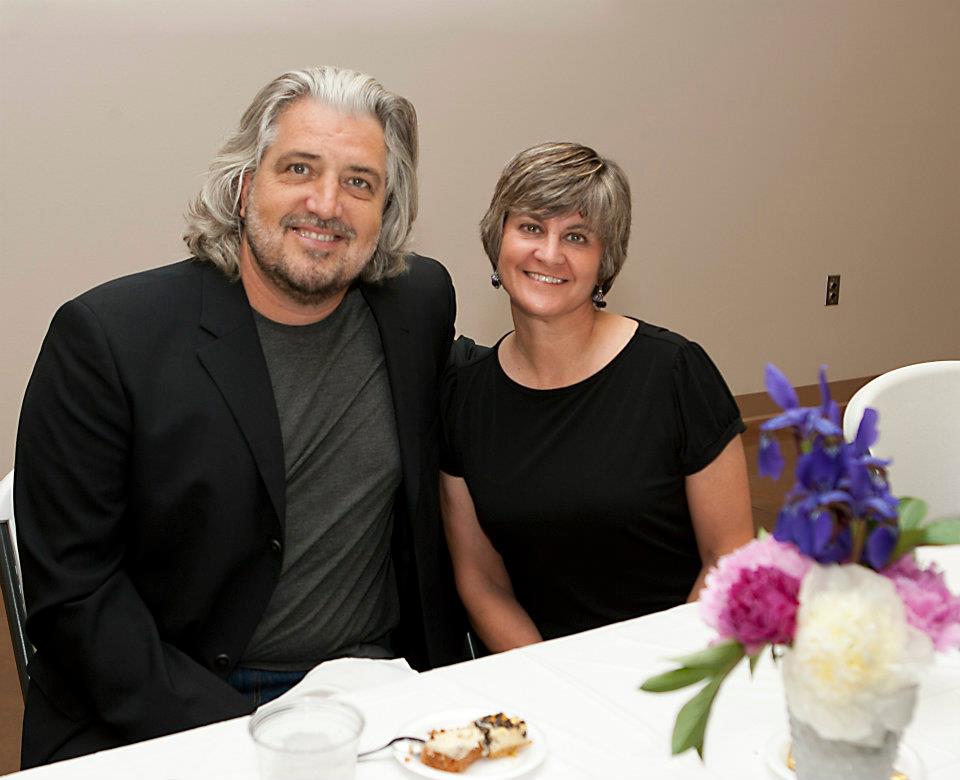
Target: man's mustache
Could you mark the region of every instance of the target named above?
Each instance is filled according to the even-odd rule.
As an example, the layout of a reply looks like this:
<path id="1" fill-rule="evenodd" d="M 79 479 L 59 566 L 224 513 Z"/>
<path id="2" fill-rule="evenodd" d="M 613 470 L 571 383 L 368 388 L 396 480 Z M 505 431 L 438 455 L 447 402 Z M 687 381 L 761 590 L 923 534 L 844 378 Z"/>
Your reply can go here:
<path id="1" fill-rule="evenodd" d="M 337 219 L 329 219 L 325 220 L 309 214 L 298 215 L 292 214 L 283 218 L 280 223 L 281 227 L 286 228 L 297 226 L 302 227 L 309 227 L 332 232 L 350 239 L 356 238 L 356 234 L 350 227 L 343 222 Z"/>

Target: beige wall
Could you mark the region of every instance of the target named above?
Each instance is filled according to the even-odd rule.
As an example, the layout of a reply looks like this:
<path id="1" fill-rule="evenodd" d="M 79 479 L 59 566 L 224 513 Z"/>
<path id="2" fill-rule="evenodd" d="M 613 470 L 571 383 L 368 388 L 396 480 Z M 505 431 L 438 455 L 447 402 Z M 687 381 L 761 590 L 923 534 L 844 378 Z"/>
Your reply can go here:
<path id="1" fill-rule="evenodd" d="M 644 1 L 380 0 L 274 0 L 269 3 L 210 0 L 0 0 L 1 335 L 5 369 L 0 375 L 0 472 L 11 466 L 17 413 L 29 372 L 50 317 L 62 301 L 102 280 L 183 257 L 181 214 L 214 150 L 259 86 L 284 69 L 328 62 L 367 70 L 417 104 L 422 126 L 422 200 L 415 247 L 446 262 L 458 286 L 460 331 L 489 342 L 509 327 L 504 295 L 492 290 L 475 228 L 501 166 L 512 153 L 541 139 L 580 139 L 619 161 L 631 177 L 635 201 L 631 257 L 611 296 L 612 307 L 670 327 L 705 344 L 738 394 L 760 390 L 763 362 L 775 360 L 799 383 L 813 383 L 817 365 L 828 362 L 834 379 L 874 374 L 908 362 L 960 356 L 960 1 L 951 0 Z M 842 273 L 841 304 L 823 307 L 826 274 Z"/>

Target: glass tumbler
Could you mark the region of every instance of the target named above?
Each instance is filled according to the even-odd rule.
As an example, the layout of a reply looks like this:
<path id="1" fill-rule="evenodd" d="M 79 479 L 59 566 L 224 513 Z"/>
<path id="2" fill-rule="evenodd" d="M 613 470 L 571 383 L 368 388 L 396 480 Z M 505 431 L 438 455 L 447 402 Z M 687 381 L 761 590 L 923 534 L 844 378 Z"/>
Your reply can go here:
<path id="1" fill-rule="evenodd" d="M 358 741 L 364 726 L 363 716 L 355 707 L 333 699 L 309 696 L 283 703 L 264 706 L 253 715 L 249 723 L 249 731 L 257 747 L 261 780 L 354 780 L 357 760 Z"/>

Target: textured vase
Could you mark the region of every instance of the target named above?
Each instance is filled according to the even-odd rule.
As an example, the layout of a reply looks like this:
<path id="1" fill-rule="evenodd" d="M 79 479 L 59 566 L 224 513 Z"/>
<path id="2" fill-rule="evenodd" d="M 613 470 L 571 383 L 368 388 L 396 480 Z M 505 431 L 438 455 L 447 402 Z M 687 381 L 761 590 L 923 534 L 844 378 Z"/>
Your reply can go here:
<path id="1" fill-rule="evenodd" d="M 892 777 L 901 734 L 887 730 L 880 746 L 876 747 L 865 746 L 853 743 L 821 738 L 813 728 L 795 719 L 791 713 L 790 722 L 795 773 L 798 780 L 888 780 Z"/>

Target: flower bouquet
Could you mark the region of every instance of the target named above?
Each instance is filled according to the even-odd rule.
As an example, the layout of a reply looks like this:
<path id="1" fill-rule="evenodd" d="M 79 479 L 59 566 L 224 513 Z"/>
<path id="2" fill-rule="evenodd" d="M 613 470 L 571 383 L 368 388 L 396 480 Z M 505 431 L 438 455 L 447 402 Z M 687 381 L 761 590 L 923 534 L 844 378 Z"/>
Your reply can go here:
<path id="1" fill-rule="evenodd" d="M 884 471 L 889 462 L 873 457 L 869 449 L 877 439 L 877 411 L 866 409 L 854 441 L 844 441 L 838 405 L 830 398 L 824 369 L 820 369 L 821 406 L 801 408 L 796 392 L 779 369 L 768 364 L 765 373 L 767 391 L 784 412 L 761 425 L 759 468 L 761 475 L 778 478 L 785 464 L 772 431 L 791 428 L 798 447 L 795 481 L 778 516 L 773 535 L 757 539 L 721 559 L 707 577 L 700 599 L 701 616 L 718 634 L 708 649 L 676 660 L 680 667 L 644 681 L 641 690 L 664 693 L 705 681 L 706 685 L 678 713 L 671 743 L 674 755 L 694 747 L 702 759 L 705 730 L 712 703 L 725 677 L 746 657 L 752 672 L 762 652 L 771 645 L 774 660 L 781 659 L 798 777 L 888 778 L 901 733 L 911 719 L 920 671 L 935 651 L 960 648 L 960 599 L 950 593 L 937 566 L 918 565 L 913 552 L 917 546 L 960 543 L 960 516 L 924 523 L 925 502 L 914 498 L 895 499 Z"/>

